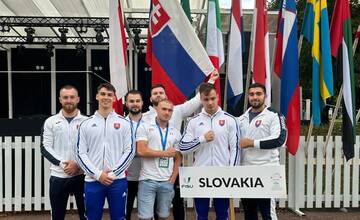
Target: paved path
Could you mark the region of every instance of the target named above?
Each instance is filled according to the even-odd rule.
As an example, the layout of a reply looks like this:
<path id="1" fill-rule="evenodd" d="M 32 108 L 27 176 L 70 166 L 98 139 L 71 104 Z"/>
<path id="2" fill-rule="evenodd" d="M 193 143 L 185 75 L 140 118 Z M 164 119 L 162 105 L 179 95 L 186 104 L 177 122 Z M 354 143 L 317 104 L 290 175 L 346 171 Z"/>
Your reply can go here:
<path id="1" fill-rule="evenodd" d="M 300 217 L 294 214 L 286 209 L 277 210 L 279 220 L 360 220 L 360 209 L 349 209 L 347 213 L 342 212 L 338 209 L 316 209 L 302 210 L 307 216 Z M 0 219 L 13 220 L 47 220 L 51 218 L 49 212 L 28 212 L 26 213 L 0 213 Z M 188 209 L 187 214 L 187 220 L 195 220 L 195 214 L 193 209 Z M 72 212 L 66 216 L 66 220 L 76 220 L 78 219 L 76 214 Z M 243 214 L 241 211 L 237 211 L 236 216 L 236 220 L 243 220 Z M 103 220 L 110 220 L 109 216 L 107 212 L 105 212 Z M 209 220 L 214 220 L 214 214 L 212 211 L 210 214 Z M 135 212 L 133 220 L 138 220 Z"/>

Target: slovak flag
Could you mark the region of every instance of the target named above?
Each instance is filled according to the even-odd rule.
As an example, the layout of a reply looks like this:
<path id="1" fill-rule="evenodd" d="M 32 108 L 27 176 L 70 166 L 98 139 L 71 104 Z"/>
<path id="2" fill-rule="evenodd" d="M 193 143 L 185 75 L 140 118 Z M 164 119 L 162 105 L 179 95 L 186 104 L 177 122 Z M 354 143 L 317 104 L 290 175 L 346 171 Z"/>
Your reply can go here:
<path id="1" fill-rule="evenodd" d="M 146 61 L 148 65 L 152 67 L 152 83 L 155 84 L 159 83 L 164 85 L 166 89 L 166 93 L 169 99 L 175 104 L 181 104 L 194 92 L 196 88 L 214 69 L 214 68 L 205 50 L 180 5 L 178 1 L 160 0 L 151 0 L 151 6 L 147 44 Z"/>

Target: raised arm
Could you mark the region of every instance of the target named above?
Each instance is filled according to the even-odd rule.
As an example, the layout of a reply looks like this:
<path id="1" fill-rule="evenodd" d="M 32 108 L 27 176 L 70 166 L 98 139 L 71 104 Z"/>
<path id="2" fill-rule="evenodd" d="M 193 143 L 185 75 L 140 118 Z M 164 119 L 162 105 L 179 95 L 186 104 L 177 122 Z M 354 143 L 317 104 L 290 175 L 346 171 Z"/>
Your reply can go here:
<path id="1" fill-rule="evenodd" d="M 187 119 L 186 118 L 191 116 L 195 111 L 201 107 L 201 103 L 200 96 L 199 92 L 197 92 L 196 96 L 182 104 L 178 105 L 175 107 L 175 111 L 180 112 L 177 114 L 180 114 L 182 119 L 183 120 Z M 218 78 L 219 76 L 219 74 L 216 69 L 211 73 L 211 76 L 209 80 L 207 81 L 213 85 Z"/>

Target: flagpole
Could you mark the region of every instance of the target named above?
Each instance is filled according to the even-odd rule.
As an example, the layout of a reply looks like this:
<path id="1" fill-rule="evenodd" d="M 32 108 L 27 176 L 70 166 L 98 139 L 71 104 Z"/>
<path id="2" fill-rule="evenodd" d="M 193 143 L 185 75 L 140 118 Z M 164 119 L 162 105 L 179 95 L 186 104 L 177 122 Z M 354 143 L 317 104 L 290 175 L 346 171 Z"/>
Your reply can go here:
<path id="1" fill-rule="evenodd" d="M 248 103 L 248 89 L 250 85 L 251 75 L 251 63 L 252 49 L 252 45 L 253 39 L 252 39 L 254 36 L 252 31 L 251 36 L 249 52 L 248 65 L 247 69 L 247 73 L 245 89 L 245 93 L 244 104 L 243 113 L 245 113 L 247 109 Z"/>
<path id="2" fill-rule="evenodd" d="M 227 99 L 228 93 L 227 95 L 228 83 L 228 78 L 229 56 L 230 56 L 229 53 L 230 37 L 231 22 L 232 18 L 231 17 L 231 13 L 230 16 L 230 20 L 229 25 L 230 27 L 228 35 L 229 37 L 228 36 L 227 52 L 227 58 L 228 58 L 226 62 L 226 69 L 225 80 L 224 97 L 224 110 L 227 111 Z"/>
<path id="3" fill-rule="evenodd" d="M 359 39 L 359 37 L 356 37 L 354 41 L 353 48 L 353 56 L 354 56 L 356 51 Z M 356 124 L 360 117 L 360 110 L 359 108 L 357 115 L 356 114 L 356 119 L 355 124 Z M 358 25 L 358 28 L 356 34 L 360 32 L 360 25 Z"/>
<path id="4" fill-rule="evenodd" d="M 229 57 L 229 53 L 230 37 L 228 37 L 227 52 L 228 58 L 226 62 L 226 70 L 225 81 L 224 96 L 224 100 L 223 104 L 224 108 L 224 111 L 227 111 L 227 98 L 228 80 L 228 69 Z M 235 220 L 235 215 L 234 200 L 233 198 L 229 198 L 229 220 Z M 230 15 L 230 21 L 229 23 L 231 28 L 231 13 Z M 230 31 L 229 29 L 229 34 L 227 35 L 230 35 Z"/>
<path id="5" fill-rule="evenodd" d="M 343 96 L 343 84 L 342 84 L 340 89 L 335 108 L 334 113 L 332 117 L 329 129 L 326 137 L 326 141 L 323 149 L 324 155 L 325 157 L 326 153 L 326 149 L 330 138 L 330 136 L 332 133 L 335 122 L 336 117 L 338 113 L 338 109 L 340 108 L 341 100 Z M 355 53 L 358 43 L 358 38 L 356 38 L 353 44 L 352 51 L 353 49 L 353 55 L 354 57 Z M 360 114 L 360 110 L 359 109 L 358 115 Z M 360 27 L 359 25 L 358 31 L 359 31 Z M 357 115 L 356 118 L 358 117 Z"/>
<path id="6" fill-rule="evenodd" d="M 309 127 L 305 142 L 306 143 L 304 151 L 305 151 L 305 155 L 307 155 L 307 150 L 309 146 L 310 142 L 310 138 L 312 134 L 313 128 L 313 116 L 311 116 Z M 302 46 L 304 36 L 305 35 L 301 34 L 298 41 L 298 57 L 300 57 Z"/>
<path id="7" fill-rule="evenodd" d="M 124 25 L 125 29 L 128 34 L 129 38 L 129 45 L 130 43 L 132 44 L 132 48 L 134 48 L 135 56 L 138 56 L 137 49 L 135 42 L 131 33 L 130 28 L 128 24 L 127 20 L 125 16 L 125 13 L 123 13 L 123 17 Z M 130 76 L 129 65 L 126 65 L 126 74 L 128 90 L 133 89 L 132 84 Z"/>
<path id="8" fill-rule="evenodd" d="M 275 80 L 271 80 L 273 84 L 273 85 L 271 90 L 273 91 L 272 100 L 272 107 L 278 111 L 280 112 L 281 100 L 281 86 L 280 79 L 275 76 L 276 74 L 274 70 L 275 60 L 277 44 L 277 39 L 275 35 L 274 45 L 272 53 L 271 67 L 270 68 L 271 73 L 272 77 Z M 276 81 L 275 79 L 276 77 Z M 275 88 L 273 88 L 274 86 Z M 275 90 L 276 89 L 276 92 Z"/>

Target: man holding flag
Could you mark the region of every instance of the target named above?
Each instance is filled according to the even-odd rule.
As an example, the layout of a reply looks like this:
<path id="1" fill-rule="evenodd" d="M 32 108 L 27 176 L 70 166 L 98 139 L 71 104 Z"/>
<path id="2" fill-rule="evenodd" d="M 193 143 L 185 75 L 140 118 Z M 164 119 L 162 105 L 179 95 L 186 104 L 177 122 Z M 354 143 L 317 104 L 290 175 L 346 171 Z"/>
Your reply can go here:
<path id="1" fill-rule="evenodd" d="M 199 93 L 190 100 L 185 102 L 187 98 L 195 91 L 197 86 L 208 76 L 210 76 L 209 82 L 214 83 L 219 77 L 218 71 L 215 70 L 206 52 L 178 1 L 158 0 L 151 0 L 151 7 L 149 28 L 148 33 L 146 59 L 147 64 L 152 67 L 152 85 L 150 101 L 154 105 L 149 107 L 149 111 L 143 114 L 143 121 L 150 122 L 155 121 L 157 105 L 159 101 L 167 98 L 175 104 L 173 113 L 169 122 L 169 126 L 173 126 L 180 131 L 183 120 L 192 115 L 201 105 Z M 174 185 L 175 189 L 175 196 L 173 202 L 173 208 L 174 218 L 179 220 L 184 219 L 184 212 L 183 201 L 180 195 L 177 179 Z"/>
<path id="2" fill-rule="evenodd" d="M 343 118 L 342 116 L 343 124 L 343 134 L 342 138 L 343 142 L 343 149 L 346 159 L 348 160 L 354 157 L 354 150 L 356 127 L 355 112 L 355 86 L 354 67 L 352 45 L 352 41 L 351 18 L 349 4 L 348 0 L 336 0 L 331 25 L 330 33 L 331 37 L 331 52 L 333 57 L 338 58 L 338 71 L 342 72 L 343 84 Z"/>

